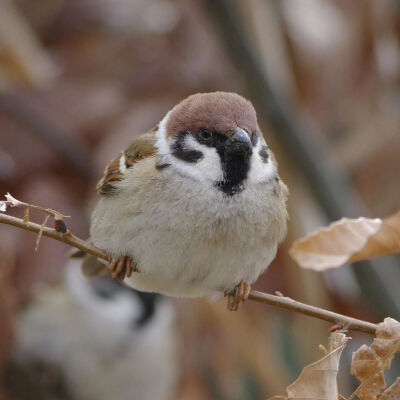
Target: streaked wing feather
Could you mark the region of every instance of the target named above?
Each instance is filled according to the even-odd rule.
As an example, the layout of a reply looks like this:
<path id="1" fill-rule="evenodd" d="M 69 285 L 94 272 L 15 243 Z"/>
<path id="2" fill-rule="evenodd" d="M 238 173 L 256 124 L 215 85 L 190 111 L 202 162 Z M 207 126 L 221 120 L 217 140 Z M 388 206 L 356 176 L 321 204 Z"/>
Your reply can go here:
<path id="1" fill-rule="evenodd" d="M 134 164 L 143 159 L 151 156 L 155 154 L 154 144 L 155 138 L 154 134 L 157 130 L 157 126 L 148 133 L 139 136 L 134 139 L 127 149 L 123 151 L 106 166 L 103 178 L 98 183 L 96 187 L 98 193 L 102 195 L 108 195 L 113 194 L 117 190 L 118 184 L 121 180 L 123 180 L 127 169 L 131 168 Z"/>

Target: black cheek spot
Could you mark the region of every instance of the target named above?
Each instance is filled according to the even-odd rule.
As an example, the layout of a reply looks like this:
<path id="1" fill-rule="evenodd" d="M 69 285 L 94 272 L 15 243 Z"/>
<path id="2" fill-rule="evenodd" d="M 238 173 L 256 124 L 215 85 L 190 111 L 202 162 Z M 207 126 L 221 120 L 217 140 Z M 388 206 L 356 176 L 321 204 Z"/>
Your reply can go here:
<path id="1" fill-rule="evenodd" d="M 200 151 L 188 149 L 185 148 L 185 140 L 186 136 L 191 133 L 185 132 L 179 133 L 177 138 L 171 147 L 172 153 L 177 158 L 190 163 L 195 163 L 199 161 L 203 158 L 203 154 Z"/>
<path id="2" fill-rule="evenodd" d="M 263 163 L 267 163 L 269 159 L 269 155 L 267 146 L 264 146 L 260 149 L 259 154 Z"/>

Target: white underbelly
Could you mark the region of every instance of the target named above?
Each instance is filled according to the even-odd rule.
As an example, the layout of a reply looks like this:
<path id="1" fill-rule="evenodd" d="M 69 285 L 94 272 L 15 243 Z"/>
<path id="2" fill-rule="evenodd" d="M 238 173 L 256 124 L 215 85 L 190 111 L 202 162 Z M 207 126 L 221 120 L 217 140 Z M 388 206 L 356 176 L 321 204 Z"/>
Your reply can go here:
<path id="1" fill-rule="evenodd" d="M 173 237 L 170 232 L 145 230 L 130 241 L 126 254 L 132 256 L 137 264 L 140 272 L 127 279 L 128 284 L 139 290 L 159 292 L 173 296 L 192 297 L 211 295 L 231 289 L 238 283 L 243 280 L 251 285 L 267 267 L 276 254 L 276 243 L 270 245 L 252 240 L 251 245 L 240 240 L 235 240 L 232 236 L 223 240 L 213 240 L 211 235 L 208 239 L 201 235 L 192 235 Z"/>
<path id="2" fill-rule="evenodd" d="M 132 194 L 128 191 L 119 193 L 119 206 L 116 208 L 113 197 L 100 199 L 92 219 L 91 230 L 91 239 L 95 245 L 107 251 L 112 256 L 130 255 L 137 264 L 139 272 L 124 281 L 129 285 L 141 291 L 153 291 L 175 296 L 195 297 L 210 295 L 232 289 L 241 281 L 252 284 L 267 267 L 275 256 L 278 242 L 283 236 L 286 224 L 286 211 L 278 206 L 278 199 L 269 185 L 259 185 L 245 191 L 235 199 L 227 200 L 219 191 L 186 184 L 177 180 L 177 184 L 158 182 L 160 186 L 157 192 L 157 185 L 151 187 L 155 192 L 151 194 L 149 188 Z M 195 188 L 190 193 L 189 187 Z M 177 196 L 178 192 L 186 195 Z M 116 221 L 113 225 L 110 221 Z"/>

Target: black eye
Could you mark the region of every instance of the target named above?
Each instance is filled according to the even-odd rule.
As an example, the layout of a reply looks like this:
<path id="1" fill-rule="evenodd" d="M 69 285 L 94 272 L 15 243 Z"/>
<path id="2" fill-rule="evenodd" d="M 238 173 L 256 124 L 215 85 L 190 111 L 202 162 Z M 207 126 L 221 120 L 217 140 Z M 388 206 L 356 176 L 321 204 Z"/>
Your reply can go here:
<path id="1" fill-rule="evenodd" d="M 208 130 L 203 128 L 203 129 L 200 130 L 199 135 L 203 140 L 210 140 L 212 138 L 213 134 Z"/>

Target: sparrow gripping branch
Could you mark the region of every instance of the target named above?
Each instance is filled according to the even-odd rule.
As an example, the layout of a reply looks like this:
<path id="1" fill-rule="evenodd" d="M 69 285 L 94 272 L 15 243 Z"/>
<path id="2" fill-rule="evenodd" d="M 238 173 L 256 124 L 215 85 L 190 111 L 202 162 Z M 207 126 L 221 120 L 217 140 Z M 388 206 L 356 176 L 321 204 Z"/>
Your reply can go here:
<path id="1" fill-rule="evenodd" d="M 23 229 L 38 233 L 67 244 L 103 260 L 110 261 L 110 258 L 105 251 L 73 235 L 67 228 L 62 218 L 62 214 L 56 211 L 28 204 L 17 200 L 10 195 L 7 195 L 7 201 L 0 202 L 0 223 L 11 225 Z M 339 325 L 345 329 L 351 331 L 357 331 L 367 333 L 374 335 L 377 328 L 376 324 L 371 323 L 302 303 L 280 294 L 274 295 L 251 290 L 248 299 L 254 301 L 286 309 L 303 314 Z M 25 209 L 34 209 L 42 211 L 54 217 L 55 229 L 31 222 L 26 211 L 24 219 L 18 218 L 1 213 L 6 211 L 6 206 L 15 207 L 25 207 Z"/>

